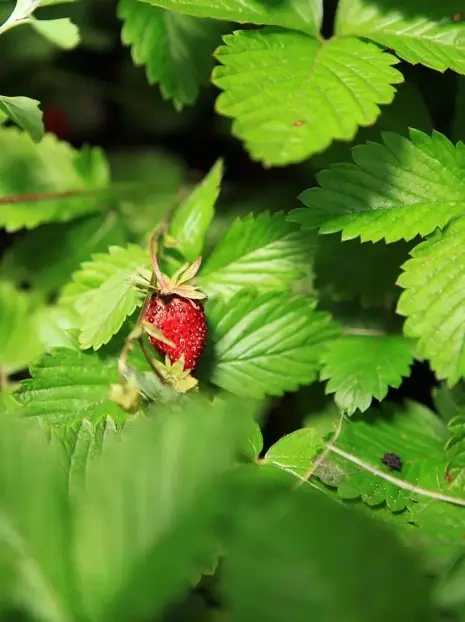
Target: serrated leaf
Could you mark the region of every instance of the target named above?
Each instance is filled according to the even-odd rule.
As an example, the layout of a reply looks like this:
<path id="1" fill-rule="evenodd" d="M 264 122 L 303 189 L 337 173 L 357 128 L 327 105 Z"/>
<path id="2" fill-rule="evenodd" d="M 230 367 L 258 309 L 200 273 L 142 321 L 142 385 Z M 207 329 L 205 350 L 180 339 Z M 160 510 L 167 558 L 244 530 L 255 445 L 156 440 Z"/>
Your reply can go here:
<path id="1" fill-rule="evenodd" d="M 309 261 L 315 244 L 307 234 L 297 231 L 294 226 L 287 222 L 285 214 L 281 212 L 271 215 L 267 212 L 256 215 L 250 215 L 243 219 L 237 219 L 231 226 L 205 262 L 197 282 L 208 295 L 218 294 L 229 297 L 244 287 L 253 287 L 260 291 L 288 289 L 309 270 Z"/>
<path id="2" fill-rule="evenodd" d="M 358 300 L 363 307 L 388 306 L 397 299 L 401 292 L 400 288 L 395 285 L 402 264 L 408 257 L 408 252 L 414 245 L 401 241 L 390 245 L 380 242 L 375 244 L 369 243 L 362 243 L 358 240 L 341 241 L 340 234 L 319 237 L 317 252 L 313 268 L 315 276 L 315 286 L 321 294 L 329 297 L 334 301 L 341 301 Z"/>
<path id="3" fill-rule="evenodd" d="M 58 427 L 63 426 L 75 426 L 86 418 L 94 427 L 109 417 L 118 425 L 123 425 L 127 415 L 114 403 L 109 398 L 110 384 L 118 382 L 117 360 L 111 356 L 106 358 L 93 353 L 84 353 L 65 348 L 57 348 L 51 354 L 47 354 L 30 368 L 32 378 L 22 381 L 15 396 L 22 406 L 23 416 L 40 418 L 46 426 Z"/>
<path id="4" fill-rule="evenodd" d="M 329 342 L 322 359 L 323 367 L 320 375 L 320 379 L 328 382 L 326 386 L 326 393 L 335 393 L 336 404 L 348 415 L 352 415 L 356 410 L 367 411 L 374 397 L 380 401 L 386 397 L 389 387 L 399 388 L 403 378 L 409 375 L 410 366 L 413 362 L 413 343 L 404 337 L 396 335 L 367 335 L 345 335 Z"/>
<path id="5" fill-rule="evenodd" d="M 398 281 L 399 285 L 405 289 L 399 300 L 397 312 L 407 317 L 404 327 L 404 333 L 408 336 L 418 338 L 417 348 L 420 355 L 429 359 L 438 379 L 445 379 L 450 387 L 465 375 L 465 356 L 464 352 L 465 334 L 464 309 L 465 301 L 465 265 L 462 254 L 462 249 L 465 242 L 465 218 L 458 218 L 451 221 L 443 231 L 438 231 L 427 240 L 421 243 L 411 251 L 412 258 L 403 265 L 403 271 Z"/>
<path id="6" fill-rule="evenodd" d="M 148 262 L 148 257 L 141 247 L 132 244 L 123 248 L 119 247 L 110 247 L 109 252 L 93 255 L 93 261 L 83 263 L 80 270 L 73 275 L 73 282 L 63 289 L 62 303 L 66 306 L 70 305 L 78 311 L 82 318 L 79 341 L 82 349 L 92 347 L 95 351 L 110 340 L 112 336 L 118 332 L 126 318 L 142 303 L 143 297 L 136 287 L 136 281 L 140 276 L 141 269 L 145 268 Z"/>
<path id="7" fill-rule="evenodd" d="M 287 479 L 265 477 L 264 470 L 250 467 L 243 474 L 238 487 L 242 493 L 234 504 L 236 509 L 225 545 L 225 561 L 220 583 L 225 599 L 231 606 L 230 622 L 253 622 L 260 620 L 271 622 L 317 620 L 321 622 L 347 621 L 366 622 L 391 622 L 393 618 L 402 622 L 432 622 L 435 618 L 428 591 L 428 582 L 411 552 L 404 548 L 394 534 L 367 516 L 353 510 L 342 507 L 317 492 L 304 487 L 290 491 Z M 370 597 L 360 606 L 362 595 L 370 593 Z"/>
<path id="8" fill-rule="evenodd" d="M 262 461 L 265 464 L 271 464 L 299 478 L 306 478 L 312 465 L 312 461 L 323 447 L 323 441 L 321 435 L 317 433 L 315 429 L 311 427 L 306 427 L 284 436 L 271 446 Z"/>
<path id="9" fill-rule="evenodd" d="M 453 23 L 453 14 L 463 9 L 463 3 L 459 1 L 449 1 L 445 3 L 429 2 L 429 6 L 424 0 L 415 0 L 409 3 L 407 10 L 395 0 L 385 0 L 381 6 L 371 0 L 341 0 L 338 6 L 335 31 L 337 35 L 354 35 L 372 40 L 388 48 L 394 49 L 397 55 L 408 62 L 414 64 L 420 63 L 435 70 L 442 71 L 451 69 L 459 73 L 465 74 L 465 23 Z"/>
<path id="10" fill-rule="evenodd" d="M 235 119 L 232 130 L 244 141 L 252 157 L 269 165 L 283 165 L 304 160 L 313 154 L 324 150 L 334 139 L 353 140 L 359 126 L 372 125 L 380 113 L 379 104 L 389 104 L 395 95 L 393 84 L 403 82 L 402 74 L 390 66 L 398 61 L 391 55 L 383 52 L 373 45 L 353 38 L 331 39 L 323 43 L 300 33 L 274 28 L 266 28 L 261 30 L 239 31 L 224 37 L 225 45 L 217 49 L 216 56 L 223 66 L 215 68 L 212 79 L 214 83 L 224 91 L 219 97 L 216 105 L 219 112 Z"/>
<path id="11" fill-rule="evenodd" d="M 44 349 L 40 336 L 37 314 L 33 299 L 25 292 L 20 291 L 8 282 L 0 282 L 0 373 L 8 375 L 23 369 L 43 353 Z"/>
<path id="12" fill-rule="evenodd" d="M 321 188 L 312 188 L 301 194 L 301 200 L 308 207 L 295 210 L 288 216 L 291 221 L 298 222 L 306 229 L 318 228 L 321 233 L 331 233 L 342 231 L 343 240 L 359 237 L 364 241 L 381 241 L 394 242 L 402 239 L 411 240 L 417 235 L 425 236 L 448 222 L 452 216 L 462 213 L 465 208 L 465 144 L 459 143 L 454 147 L 446 137 L 435 131 L 431 137 L 416 130 L 410 130 L 410 140 L 392 133 L 383 133 L 383 144 L 371 143 L 353 148 L 353 164 L 338 164 L 316 175 Z"/>
<path id="13" fill-rule="evenodd" d="M 34 145 L 26 134 L 22 133 L 15 128 L 0 127 L 0 151 L 5 154 L 0 163 L 0 226 L 11 232 L 23 228 L 31 228 L 47 222 L 66 222 L 78 217 L 101 210 L 103 201 L 98 192 L 106 186 L 108 181 L 99 177 L 99 183 L 90 175 L 81 173 L 77 166 L 82 156 L 66 143 L 59 141 L 51 134 L 46 134 L 39 144 Z"/>
<path id="14" fill-rule="evenodd" d="M 42 112 L 39 107 L 40 102 L 30 98 L 21 96 L 13 97 L 0 96 L 0 111 L 6 114 L 9 118 L 30 135 L 33 141 L 37 142 L 40 141 L 44 133 L 44 127 L 42 117 Z"/>
<path id="15" fill-rule="evenodd" d="M 45 293 L 55 293 L 70 280 L 71 274 L 78 269 L 81 263 L 90 259 L 92 253 L 106 251 L 110 245 L 123 245 L 126 241 L 126 235 L 120 220 L 115 219 L 114 215 L 98 214 L 76 220 L 65 224 L 59 223 L 41 226 L 20 238 L 4 253 L 0 266 L 0 275 L 14 280 L 18 283 L 25 283 Z"/>
<path id="16" fill-rule="evenodd" d="M 294 391 L 301 385 L 311 383 L 316 377 L 326 340 L 338 333 L 328 315 L 315 311 L 315 301 L 305 297 L 294 297 L 277 292 L 261 294 L 251 291 L 243 290 L 230 299 L 212 299 L 206 303 L 206 312 L 212 349 L 211 360 L 205 365 L 204 374 L 209 363 L 211 368 L 211 381 L 226 390 L 244 397 L 261 398 L 267 395 L 281 395 L 287 391 Z"/>
<path id="17" fill-rule="evenodd" d="M 400 472 L 394 471 L 393 475 L 410 483 L 434 491 L 446 484 L 444 477 L 447 462 L 443 447 L 444 441 L 447 434 L 445 427 L 433 412 L 421 405 L 413 402 L 407 402 L 404 407 L 391 404 L 381 406 L 381 410 L 373 409 L 362 415 L 353 417 L 343 424 L 342 431 L 335 445 L 381 471 L 392 473 L 381 461 L 386 452 L 392 452 L 401 458 L 402 464 Z M 317 469 L 316 474 L 326 485 L 337 487 L 339 495 L 344 499 L 355 499 L 359 497 L 370 506 L 376 506 L 385 502 L 390 510 L 396 512 L 403 510 L 410 501 L 418 498 L 416 494 L 399 488 L 393 484 L 372 474 L 342 457 L 330 452 L 322 466 Z"/>
<path id="18" fill-rule="evenodd" d="M 145 65 L 147 78 L 150 84 L 159 83 L 162 95 L 166 99 L 172 99 L 176 108 L 180 110 L 187 104 L 192 104 L 198 96 L 200 86 L 208 81 L 213 65 L 212 53 L 220 42 L 220 36 L 224 26 L 214 21 L 198 19 L 172 11 L 153 6 L 138 0 L 119 0 L 118 15 L 123 22 L 122 35 L 123 44 L 131 46 L 132 59 L 136 65 Z"/>
<path id="19" fill-rule="evenodd" d="M 220 186 L 223 173 L 223 160 L 218 160 L 204 179 L 193 191 L 184 203 L 174 213 L 170 226 L 170 233 L 177 241 L 177 248 L 187 260 L 194 261 L 199 257 L 202 251 L 207 231 L 214 215 L 215 204 L 220 192 Z"/>
<path id="20" fill-rule="evenodd" d="M 155 420 L 142 421 L 125 436 L 123 443 L 113 444 L 92 467 L 82 499 L 78 501 L 79 512 L 76 523 L 77 569 L 85 619 L 108 621 L 157 618 L 163 609 L 187 587 L 190 577 L 201 568 L 206 553 L 211 551 L 212 530 L 223 510 L 223 475 L 233 464 L 235 452 L 242 437 L 244 423 L 252 408 L 242 402 L 226 401 L 212 405 L 203 400 L 194 400 L 181 412 L 159 412 Z"/>
<path id="21" fill-rule="evenodd" d="M 76 47 L 80 41 L 80 37 L 79 28 L 68 18 L 57 18 L 59 19 L 45 20 L 30 19 L 29 23 L 36 32 L 55 45 L 66 50 L 70 50 Z"/>
<path id="22" fill-rule="evenodd" d="M 260 0 L 204 0 L 200 3 L 196 0 L 144 0 L 150 4 L 196 17 L 211 18 L 242 23 L 249 23 L 263 25 L 276 25 L 303 31 L 313 35 L 318 34 L 322 22 L 323 8 L 321 0 L 279 0 L 279 2 L 264 2 Z"/>

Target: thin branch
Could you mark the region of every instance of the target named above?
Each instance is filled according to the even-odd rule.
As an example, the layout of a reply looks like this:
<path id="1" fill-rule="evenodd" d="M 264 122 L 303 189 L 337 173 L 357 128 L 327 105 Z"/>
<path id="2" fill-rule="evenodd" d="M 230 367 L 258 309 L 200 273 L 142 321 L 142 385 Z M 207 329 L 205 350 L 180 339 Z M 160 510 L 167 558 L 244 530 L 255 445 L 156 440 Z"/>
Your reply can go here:
<path id="1" fill-rule="evenodd" d="M 391 483 L 400 488 L 416 494 L 459 506 L 465 507 L 465 499 L 454 497 L 430 490 L 424 488 L 418 487 L 403 480 L 388 474 L 337 447 L 336 448 L 331 442 L 326 448 L 349 461 L 359 466 L 373 475 Z"/>

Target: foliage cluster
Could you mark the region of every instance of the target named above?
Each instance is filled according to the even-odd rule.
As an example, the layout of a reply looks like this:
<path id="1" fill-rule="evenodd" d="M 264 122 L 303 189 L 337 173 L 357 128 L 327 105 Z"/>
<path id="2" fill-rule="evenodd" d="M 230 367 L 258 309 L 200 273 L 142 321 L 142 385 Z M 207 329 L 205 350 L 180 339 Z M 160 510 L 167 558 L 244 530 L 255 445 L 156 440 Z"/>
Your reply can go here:
<path id="1" fill-rule="evenodd" d="M 238 203 L 228 196 L 227 160 L 217 159 L 201 179 L 194 179 L 177 158 L 160 150 L 116 153 L 96 147 L 72 145 L 46 130 L 39 101 L 25 96 L 0 96 L 0 224 L 6 243 L 0 259 L 0 608 L 3 616 L 58 622 L 136 620 L 383 622 L 465 620 L 465 257 L 465 136 L 465 16 L 461 0 L 339 0 L 331 35 L 323 37 L 323 0 L 117 0 L 122 41 L 150 83 L 183 119 L 209 81 L 220 90 L 215 106 L 252 159 L 277 172 L 292 164 L 302 178 L 300 206 L 260 187 L 256 196 Z M 156 376 L 143 350 L 133 347 L 145 294 L 139 286 L 151 278 L 149 240 L 153 229 L 164 226 L 160 260 L 170 275 L 184 263 L 205 257 L 195 282 L 207 295 L 208 341 L 195 389 L 181 394 Z M 20 0 L 1 5 L 0 46 L 35 41 L 46 64 L 57 49 L 71 50 L 95 36 L 77 7 L 86 0 Z M 430 110 L 408 72 L 420 63 L 430 75 L 451 69 L 457 82 L 455 118 L 446 132 L 435 131 Z M 424 403 L 396 395 L 419 361 L 433 370 L 436 383 Z M 275 411 L 295 422 L 271 441 L 266 420 Z M 398 457 L 395 468 L 384 457 L 388 452 Z"/>

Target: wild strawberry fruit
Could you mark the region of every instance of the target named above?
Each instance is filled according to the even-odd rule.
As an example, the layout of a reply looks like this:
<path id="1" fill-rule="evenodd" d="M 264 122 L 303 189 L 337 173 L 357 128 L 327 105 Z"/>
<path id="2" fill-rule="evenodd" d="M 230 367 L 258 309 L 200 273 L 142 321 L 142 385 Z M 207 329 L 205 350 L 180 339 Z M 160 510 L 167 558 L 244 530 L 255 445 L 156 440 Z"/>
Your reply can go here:
<path id="1" fill-rule="evenodd" d="M 207 325 L 203 305 L 200 300 L 207 297 L 195 287 L 186 283 L 197 274 L 200 267 L 201 257 L 191 265 L 185 264 L 171 279 L 161 272 L 155 258 L 153 261 L 155 274 L 157 278 L 157 287 L 148 304 L 144 319 L 148 324 L 161 331 L 167 342 L 161 341 L 147 331 L 149 340 L 155 349 L 160 353 L 168 355 L 171 364 L 178 362 L 182 363 L 184 370 L 194 370 L 199 362 L 205 347 L 207 332 Z"/>

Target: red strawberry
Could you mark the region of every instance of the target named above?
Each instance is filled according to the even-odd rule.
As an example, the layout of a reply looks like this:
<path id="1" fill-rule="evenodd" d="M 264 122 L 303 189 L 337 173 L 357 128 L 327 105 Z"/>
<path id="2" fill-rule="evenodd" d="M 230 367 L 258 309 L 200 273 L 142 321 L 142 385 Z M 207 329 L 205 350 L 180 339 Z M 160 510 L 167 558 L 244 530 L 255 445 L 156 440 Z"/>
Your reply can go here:
<path id="1" fill-rule="evenodd" d="M 200 302 L 187 299 L 177 295 L 165 296 L 154 294 L 149 303 L 145 318 L 149 323 L 160 330 L 166 338 L 175 345 L 171 346 L 149 335 L 149 340 L 156 350 L 169 356 L 171 363 L 178 361 L 183 355 L 184 359 L 184 370 L 194 370 L 204 350 L 207 332 L 207 326 L 203 306 Z"/>
<path id="2" fill-rule="evenodd" d="M 171 344 L 166 343 L 149 334 L 149 340 L 156 350 L 163 354 L 167 354 L 172 364 L 182 360 L 184 370 L 194 370 L 199 362 L 205 346 L 207 331 L 207 325 L 203 305 L 199 300 L 207 296 L 194 287 L 186 283 L 196 275 L 200 267 L 201 257 L 190 266 L 185 264 L 171 279 L 160 272 L 156 258 L 153 258 L 154 271 L 157 278 L 157 291 L 152 296 L 146 310 L 145 321 L 160 331 Z"/>

